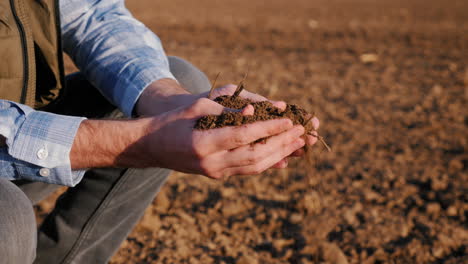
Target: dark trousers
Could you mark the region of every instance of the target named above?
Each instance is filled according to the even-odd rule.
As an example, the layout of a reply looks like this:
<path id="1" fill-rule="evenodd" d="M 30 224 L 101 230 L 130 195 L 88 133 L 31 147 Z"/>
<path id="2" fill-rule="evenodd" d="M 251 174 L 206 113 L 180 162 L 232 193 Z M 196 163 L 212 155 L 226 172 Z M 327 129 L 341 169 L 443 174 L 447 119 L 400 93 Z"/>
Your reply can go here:
<path id="1" fill-rule="evenodd" d="M 46 218 L 38 231 L 37 229 L 32 205 L 40 201 L 56 190 L 60 186 L 38 182 L 17 181 L 11 182 L 0 178 L 0 251 L 1 263 L 92 263 L 106 263 L 118 249 L 120 245 L 143 214 L 145 209 L 149 206 L 171 171 L 162 168 L 134 169 L 105 168 L 103 169 L 92 169 L 87 172 L 82 180 L 76 187 L 68 189 L 57 201 L 55 208 Z M 68 90 L 63 99 L 50 107 L 48 111 L 66 115 L 85 116 L 91 118 L 118 118 L 122 115 L 93 87 L 78 73 L 67 77 Z M 169 57 L 171 72 L 184 87 L 193 93 L 199 93 L 209 90 L 210 84 L 205 75 L 191 64 L 177 57 Z"/>

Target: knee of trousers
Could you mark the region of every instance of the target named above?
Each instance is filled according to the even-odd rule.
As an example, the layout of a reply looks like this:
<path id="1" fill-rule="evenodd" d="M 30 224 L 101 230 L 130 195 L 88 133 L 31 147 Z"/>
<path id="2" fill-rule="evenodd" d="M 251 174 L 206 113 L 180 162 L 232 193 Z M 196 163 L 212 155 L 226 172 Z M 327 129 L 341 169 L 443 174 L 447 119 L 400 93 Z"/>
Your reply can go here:
<path id="1" fill-rule="evenodd" d="M 28 198 L 16 185 L 7 180 L 0 178 L 0 254 L 1 258 L 0 262 L 5 263 L 32 263 L 35 257 L 36 252 L 37 234 L 37 227 L 34 212 L 31 201 Z"/>
<path id="2" fill-rule="evenodd" d="M 210 82 L 207 76 L 200 70 L 192 64 L 185 60 L 181 58 L 174 56 L 168 56 L 169 64 L 171 72 L 180 84 L 189 91 L 194 94 L 206 92 L 210 90 L 211 86 Z"/>

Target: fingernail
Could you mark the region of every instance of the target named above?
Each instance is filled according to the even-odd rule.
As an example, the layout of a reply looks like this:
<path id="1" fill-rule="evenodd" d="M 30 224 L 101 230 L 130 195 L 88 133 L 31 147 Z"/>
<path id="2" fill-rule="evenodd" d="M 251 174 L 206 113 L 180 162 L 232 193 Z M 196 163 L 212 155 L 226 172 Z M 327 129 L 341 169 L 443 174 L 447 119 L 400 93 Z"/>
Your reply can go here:
<path id="1" fill-rule="evenodd" d="M 255 109 L 250 103 L 249 105 L 248 105 L 241 110 L 242 114 L 245 116 L 250 115 L 254 115 Z"/>
<path id="2" fill-rule="evenodd" d="M 300 135 L 304 134 L 305 130 L 304 132 L 304 127 L 300 125 L 297 125 L 295 128 L 295 130 L 296 134 Z"/>
<path id="3" fill-rule="evenodd" d="M 312 123 L 315 130 L 317 130 L 319 127 L 320 123 L 318 118 L 314 117 L 312 120 Z"/>
<path id="4" fill-rule="evenodd" d="M 288 119 L 284 119 L 284 120 L 283 122 L 285 127 L 289 128 L 293 126 L 293 124 L 292 120 Z"/>
<path id="5" fill-rule="evenodd" d="M 281 168 L 283 169 L 288 167 L 288 162 L 286 158 L 285 160 L 283 160 L 281 164 Z"/>
<path id="6" fill-rule="evenodd" d="M 285 110 L 287 106 L 286 102 L 282 101 L 273 101 L 273 105 L 280 109 L 282 111 L 284 111 Z"/>
<path id="7" fill-rule="evenodd" d="M 295 143 L 296 147 L 299 148 L 303 147 L 305 145 L 305 141 L 301 138 L 300 138 L 296 140 Z"/>

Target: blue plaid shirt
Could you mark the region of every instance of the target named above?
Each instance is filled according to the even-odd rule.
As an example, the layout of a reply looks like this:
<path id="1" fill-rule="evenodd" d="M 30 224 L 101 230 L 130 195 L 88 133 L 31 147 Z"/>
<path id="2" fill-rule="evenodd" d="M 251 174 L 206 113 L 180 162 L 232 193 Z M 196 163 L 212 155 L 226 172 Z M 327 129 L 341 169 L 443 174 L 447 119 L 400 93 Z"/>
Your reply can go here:
<path id="1" fill-rule="evenodd" d="M 99 89 L 105 97 L 121 109 L 127 116 L 131 115 L 134 105 L 144 89 L 151 83 L 159 79 L 166 78 L 175 79 L 169 70 L 168 61 L 158 37 L 131 15 L 124 5 L 124 0 L 60 0 L 62 37 L 64 50 L 73 60 L 82 73 Z M 6 146 L 0 147 L 0 176 L 11 180 L 24 179 L 70 186 L 75 186 L 83 177 L 85 170 L 71 170 L 69 153 L 78 128 L 84 118 L 57 115 L 33 110 L 29 107 L 10 101 L 0 100 L 0 135 L 6 139 Z"/>

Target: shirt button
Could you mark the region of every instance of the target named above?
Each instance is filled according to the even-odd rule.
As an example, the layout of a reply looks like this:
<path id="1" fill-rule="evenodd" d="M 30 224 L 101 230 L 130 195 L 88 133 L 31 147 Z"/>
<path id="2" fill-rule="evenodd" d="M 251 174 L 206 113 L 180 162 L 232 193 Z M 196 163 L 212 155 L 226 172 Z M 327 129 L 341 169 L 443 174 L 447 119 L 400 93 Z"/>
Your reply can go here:
<path id="1" fill-rule="evenodd" d="M 47 158 L 48 156 L 48 151 L 44 148 L 40 148 L 42 149 L 39 149 L 37 153 L 37 157 L 41 160 L 43 160 Z"/>
<path id="2" fill-rule="evenodd" d="M 51 176 L 50 175 L 50 170 L 47 168 L 41 168 L 39 171 L 40 176 L 45 177 Z"/>

